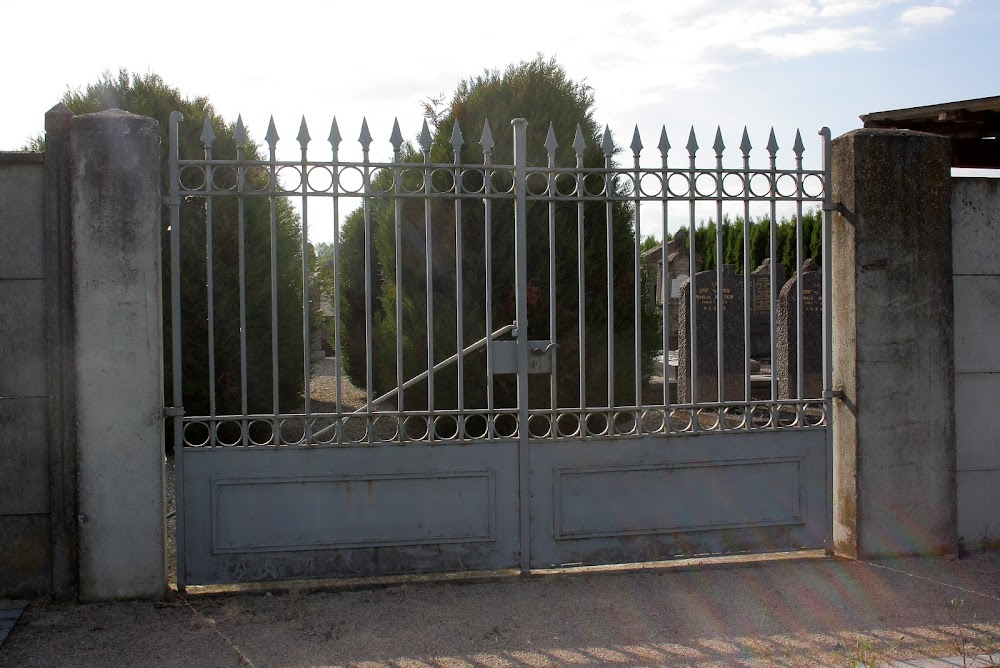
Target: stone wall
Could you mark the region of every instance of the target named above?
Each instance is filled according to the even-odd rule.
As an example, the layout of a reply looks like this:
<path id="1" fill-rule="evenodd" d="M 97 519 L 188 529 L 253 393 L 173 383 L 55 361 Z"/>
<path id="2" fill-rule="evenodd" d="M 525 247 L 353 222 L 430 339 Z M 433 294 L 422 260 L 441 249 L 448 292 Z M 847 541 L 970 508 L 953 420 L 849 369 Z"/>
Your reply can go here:
<path id="1" fill-rule="evenodd" d="M 958 521 L 958 531 L 968 549 L 976 549 L 1000 546 L 1000 425 L 997 418 L 997 408 L 1000 404 L 1000 349 L 995 336 L 1000 329 L 1000 179 L 979 178 L 975 179 L 957 178 L 952 181 L 953 254 L 955 319 L 955 367 Z"/>

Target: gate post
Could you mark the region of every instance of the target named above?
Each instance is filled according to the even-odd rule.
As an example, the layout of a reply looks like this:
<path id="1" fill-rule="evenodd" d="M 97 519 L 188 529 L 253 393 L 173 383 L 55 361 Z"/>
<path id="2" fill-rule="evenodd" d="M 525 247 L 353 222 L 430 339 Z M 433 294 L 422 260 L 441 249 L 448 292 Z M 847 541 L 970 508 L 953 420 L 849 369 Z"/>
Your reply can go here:
<path id="1" fill-rule="evenodd" d="M 159 141 L 156 121 L 117 110 L 76 116 L 71 123 L 72 230 L 76 343 L 77 440 L 79 457 L 78 484 L 80 597 L 85 600 L 162 596 L 165 592 L 165 546 L 160 233 Z"/>
<path id="2" fill-rule="evenodd" d="M 952 257 L 950 199 L 950 148 L 948 138 L 910 131 L 862 129 L 841 136 L 832 142 L 832 194 L 835 210 L 832 234 L 833 390 L 841 393 L 834 402 L 833 437 L 834 551 L 852 558 L 953 553 L 957 547 L 956 518 Z"/>
<path id="3" fill-rule="evenodd" d="M 513 149 L 514 165 L 515 220 L 516 308 L 518 432 L 520 559 L 520 572 L 526 576 L 530 570 L 530 497 L 529 486 L 530 468 L 529 455 L 528 342 L 527 299 L 527 265 L 526 140 L 527 120 L 522 118 L 512 119 L 514 145 Z"/>

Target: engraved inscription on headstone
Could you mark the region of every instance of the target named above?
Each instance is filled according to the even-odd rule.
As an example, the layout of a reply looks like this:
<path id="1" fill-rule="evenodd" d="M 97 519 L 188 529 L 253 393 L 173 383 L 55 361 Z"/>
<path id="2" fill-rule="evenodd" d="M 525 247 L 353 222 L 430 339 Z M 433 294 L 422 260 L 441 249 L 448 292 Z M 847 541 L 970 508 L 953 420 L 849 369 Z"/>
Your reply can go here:
<path id="1" fill-rule="evenodd" d="M 755 359 L 770 359 L 771 355 L 770 320 L 770 258 L 765 258 L 761 265 L 750 274 L 750 305 L 749 316 L 751 357 Z M 785 266 L 781 263 L 777 263 L 775 267 L 776 273 L 776 286 L 783 286 L 786 280 Z"/>
<path id="2" fill-rule="evenodd" d="M 778 301 L 777 320 L 777 359 L 773 369 L 777 376 L 779 398 L 819 399 L 822 395 L 822 277 L 821 271 L 811 270 L 817 265 L 806 262 L 802 276 L 802 329 L 803 395 L 799 398 L 797 384 L 797 277 L 793 276 L 782 288 Z"/>
<path id="3" fill-rule="evenodd" d="M 681 404 L 690 402 L 741 401 L 745 399 L 745 387 L 743 283 L 742 277 L 736 275 L 731 265 L 724 265 L 723 270 L 722 292 L 723 296 L 723 327 L 722 334 L 723 356 L 723 396 L 719 397 L 718 386 L 717 275 L 714 270 L 698 272 L 695 277 L 695 333 L 697 344 L 697 360 L 692 360 L 691 345 L 690 280 L 682 286 L 678 302 L 678 399 Z M 691 371 L 697 372 L 697 397 L 693 398 L 691 388 Z"/>

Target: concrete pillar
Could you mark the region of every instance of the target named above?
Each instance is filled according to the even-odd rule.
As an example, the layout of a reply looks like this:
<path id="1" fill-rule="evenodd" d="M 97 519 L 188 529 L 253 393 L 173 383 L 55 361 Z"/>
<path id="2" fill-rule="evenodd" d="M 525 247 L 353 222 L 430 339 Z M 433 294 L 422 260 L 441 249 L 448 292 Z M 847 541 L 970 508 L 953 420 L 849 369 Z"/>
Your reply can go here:
<path id="1" fill-rule="evenodd" d="M 84 600 L 162 596 L 166 591 L 165 550 L 162 347 L 159 222 L 160 195 L 158 130 L 155 120 L 114 110 L 73 117 L 71 124 L 71 202 L 75 306 L 79 540 L 80 598 Z"/>
<path id="2" fill-rule="evenodd" d="M 832 148 L 832 197 L 839 210 L 833 217 L 833 387 L 844 395 L 834 402 L 833 427 L 834 546 L 836 553 L 855 558 L 918 554 L 951 554 L 957 549 L 956 513 L 952 262 L 949 141 L 944 137 L 907 131 L 864 129 L 836 138 Z"/>

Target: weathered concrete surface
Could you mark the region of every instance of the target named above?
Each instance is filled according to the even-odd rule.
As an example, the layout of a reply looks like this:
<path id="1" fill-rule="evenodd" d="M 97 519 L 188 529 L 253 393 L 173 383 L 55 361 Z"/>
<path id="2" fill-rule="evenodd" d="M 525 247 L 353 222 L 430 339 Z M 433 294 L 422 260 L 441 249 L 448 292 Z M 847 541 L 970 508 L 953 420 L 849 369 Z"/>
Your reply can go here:
<path id="1" fill-rule="evenodd" d="M 71 122 L 73 255 L 75 301 L 78 446 L 79 450 L 80 596 L 86 600 L 126 597 L 161 596 L 165 590 L 163 460 L 159 216 L 159 143 L 156 122 L 150 119 L 115 110 L 75 117 Z"/>
<path id="2" fill-rule="evenodd" d="M 35 153 L 0 153 L 0 262 L 0 595 L 34 596 L 48 591 L 51 583 L 51 552 L 48 538 L 49 522 L 49 468 L 47 419 L 46 274 L 44 198 L 45 168 L 42 155 Z"/>
<path id="3" fill-rule="evenodd" d="M 834 402 L 834 550 L 857 559 L 893 555 L 951 553 L 957 549 L 956 507 L 951 208 L 949 145 L 947 138 L 908 131 L 858 130 L 833 140 L 833 202 L 839 206 L 833 225 L 833 384 L 845 397 Z"/>
<path id="4" fill-rule="evenodd" d="M 955 312 L 955 368 L 958 505 L 958 530 L 969 548 L 1000 545 L 1000 424 L 997 417 L 997 408 L 1000 404 L 1000 348 L 996 342 L 996 332 L 1000 330 L 1000 179 L 953 179 L 952 187 L 953 259 Z"/>

